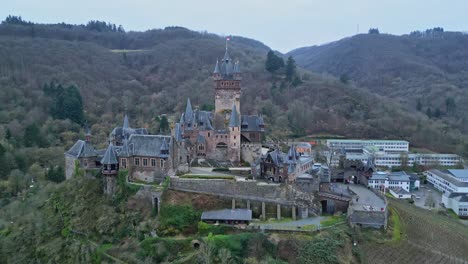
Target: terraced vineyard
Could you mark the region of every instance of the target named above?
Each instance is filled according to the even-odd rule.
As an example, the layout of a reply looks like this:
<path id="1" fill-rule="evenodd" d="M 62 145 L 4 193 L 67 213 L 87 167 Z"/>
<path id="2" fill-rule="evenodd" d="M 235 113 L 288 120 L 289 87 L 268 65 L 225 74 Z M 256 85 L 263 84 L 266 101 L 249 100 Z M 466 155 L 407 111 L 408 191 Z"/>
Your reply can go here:
<path id="1" fill-rule="evenodd" d="M 395 209 L 399 217 L 401 224 L 401 240 L 373 240 L 367 241 L 362 244 L 361 248 L 364 253 L 364 260 L 368 263 L 438 263 L 442 264 L 449 263 L 468 263 L 468 228 L 450 217 L 421 209 L 409 204 L 405 201 L 401 201 L 390 199 L 390 206 Z"/>

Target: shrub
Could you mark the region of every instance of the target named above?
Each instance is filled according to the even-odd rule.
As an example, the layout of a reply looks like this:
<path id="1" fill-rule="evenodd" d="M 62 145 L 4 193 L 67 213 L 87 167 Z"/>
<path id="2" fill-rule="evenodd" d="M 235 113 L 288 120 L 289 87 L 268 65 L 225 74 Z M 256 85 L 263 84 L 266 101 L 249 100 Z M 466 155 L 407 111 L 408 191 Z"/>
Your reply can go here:
<path id="1" fill-rule="evenodd" d="M 192 206 L 188 205 L 162 205 L 160 212 L 159 217 L 161 225 L 160 224 L 159 230 L 162 231 L 164 235 L 176 234 L 186 229 L 191 226 L 195 226 L 200 218 L 201 213 L 195 210 Z"/>

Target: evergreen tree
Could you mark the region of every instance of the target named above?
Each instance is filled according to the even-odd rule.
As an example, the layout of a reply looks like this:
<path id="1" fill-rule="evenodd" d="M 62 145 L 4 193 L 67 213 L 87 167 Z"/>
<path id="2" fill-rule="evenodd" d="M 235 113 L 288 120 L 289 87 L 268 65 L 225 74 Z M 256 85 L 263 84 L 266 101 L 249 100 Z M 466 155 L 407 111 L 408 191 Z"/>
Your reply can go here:
<path id="1" fill-rule="evenodd" d="M 421 99 L 419 98 L 417 101 L 416 109 L 419 111 L 421 111 L 422 107 Z"/>
<path id="2" fill-rule="evenodd" d="M 456 106 L 454 98 L 450 97 L 449 97 L 447 98 L 446 98 L 445 102 L 446 106 L 446 110 L 447 114 L 453 114 L 455 112 Z"/>
<path id="3" fill-rule="evenodd" d="M 436 118 L 440 118 L 442 114 L 442 113 L 439 108 L 436 108 L 433 114 L 434 117 Z"/>
<path id="4" fill-rule="evenodd" d="M 36 146 L 41 147 L 45 147 L 46 144 L 39 127 L 35 124 L 31 124 L 25 128 L 24 136 L 23 141 L 25 146 L 28 147 Z"/>
<path id="5" fill-rule="evenodd" d="M 62 167 L 59 166 L 55 168 L 53 167 L 49 169 L 46 175 L 46 179 L 54 182 L 59 183 L 65 180 L 65 175 L 64 171 Z"/>
<path id="6" fill-rule="evenodd" d="M 295 61 L 292 56 L 289 56 L 287 60 L 286 67 L 286 80 L 290 82 L 292 81 L 296 74 L 296 65 Z"/>
<path id="7" fill-rule="evenodd" d="M 43 89 L 44 93 L 49 96 L 53 99 L 53 103 L 50 111 L 53 117 L 57 119 L 69 119 L 78 124 L 83 124 L 84 120 L 83 105 L 82 98 L 78 89 L 76 86 L 72 85 L 64 89 L 61 84 L 55 85 L 53 82 L 48 85 L 46 84 Z"/>
<path id="8" fill-rule="evenodd" d="M 163 115 L 160 120 L 159 125 L 160 131 L 164 133 L 167 133 L 165 132 L 169 131 L 169 123 L 167 117 L 164 115 Z"/>
<path id="9" fill-rule="evenodd" d="M 432 118 L 432 110 L 429 106 L 426 111 L 426 115 L 430 118 Z"/>
<path id="10" fill-rule="evenodd" d="M 274 73 L 281 68 L 284 67 L 284 62 L 282 58 L 278 56 L 271 50 L 270 50 L 267 55 L 267 59 L 265 63 L 265 69 L 271 73 Z"/>
<path id="11" fill-rule="evenodd" d="M 368 32 L 368 34 L 380 34 L 379 29 L 377 28 L 370 28 Z"/>

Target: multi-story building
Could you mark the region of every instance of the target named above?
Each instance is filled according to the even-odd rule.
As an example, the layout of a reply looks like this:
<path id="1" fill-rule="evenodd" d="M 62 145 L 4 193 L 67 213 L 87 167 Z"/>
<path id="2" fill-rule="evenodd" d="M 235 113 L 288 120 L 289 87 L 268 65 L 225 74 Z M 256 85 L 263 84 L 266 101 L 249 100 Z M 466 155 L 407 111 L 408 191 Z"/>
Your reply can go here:
<path id="1" fill-rule="evenodd" d="M 461 179 L 458 176 L 462 170 L 445 170 L 443 171 L 435 169 L 430 170 L 425 172 L 425 173 L 429 182 L 434 185 L 435 188 L 444 193 L 468 193 L 468 182 L 459 180 Z M 455 174 L 454 174 L 450 171 L 455 171 Z M 463 171 L 468 171 L 467 169 Z"/>
<path id="2" fill-rule="evenodd" d="M 347 151 L 352 150 L 361 150 L 366 147 L 372 146 L 387 152 L 405 152 L 409 151 L 409 142 L 402 140 L 365 140 L 343 139 L 331 139 L 327 140 L 327 147 L 333 150 L 343 150 Z"/>
<path id="3" fill-rule="evenodd" d="M 369 160 L 373 160 L 373 165 L 380 167 L 390 167 L 412 166 L 415 164 L 426 166 L 438 166 L 436 165 L 451 167 L 457 166 L 463 161 L 460 156 L 453 154 L 441 154 L 435 153 L 431 154 L 423 153 L 412 153 L 408 152 L 408 142 L 399 140 L 327 140 L 327 145 L 330 150 L 328 152 L 329 162 L 331 166 L 339 166 L 340 154 L 344 156 L 346 160 L 355 160 L 360 161 L 366 164 Z M 335 153 L 335 155 L 330 155 L 331 153 Z"/>

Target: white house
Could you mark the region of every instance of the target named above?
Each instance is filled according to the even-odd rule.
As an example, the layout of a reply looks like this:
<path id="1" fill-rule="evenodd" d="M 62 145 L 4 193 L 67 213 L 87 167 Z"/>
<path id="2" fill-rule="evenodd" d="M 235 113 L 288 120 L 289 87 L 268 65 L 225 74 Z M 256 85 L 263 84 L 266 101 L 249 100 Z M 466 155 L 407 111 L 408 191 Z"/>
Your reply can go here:
<path id="1" fill-rule="evenodd" d="M 453 210 L 459 217 L 464 218 L 468 218 L 468 194 L 464 193 L 450 193 L 450 195 L 447 191 L 442 197 L 442 202 L 446 208 L 449 208 Z"/>
<path id="2" fill-rule="evenodd" d="M 425 173 L 429 182 L 434 185 L 435 188 L 444 193 L 468 193 L 468 182 L 464 181 L 461 181 L 459 175 L 464 175 L 464 173 L 460 172 L 462 170 L 445 170 L 443 171 L 435 169 L 430 170 L 425 172 Z M 449 171 L 455 171 L 455 174 L 453 174 Z"/>
<path id="3" fill-rule="evenodd" d="M 404 172 L 394 172 L 390 173 L 386 172 L 377 172 L 372 174 L 368 181 L 368 186 L 372 188 L 383 190 L 390 189 L 396 189 L 400 188 L 408 193 L 410 190 L 410 179 L 408 175 Z"/>
<path id="4" fill-rule="evenodd" d="M 403 189 L 400 187 L 393 189 L 389 189 L 390 194 L 394 196 L 395 198 L 400 199 L 409 199 L 411 198 L 411 194 L 407 191 Z"/>

